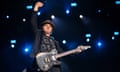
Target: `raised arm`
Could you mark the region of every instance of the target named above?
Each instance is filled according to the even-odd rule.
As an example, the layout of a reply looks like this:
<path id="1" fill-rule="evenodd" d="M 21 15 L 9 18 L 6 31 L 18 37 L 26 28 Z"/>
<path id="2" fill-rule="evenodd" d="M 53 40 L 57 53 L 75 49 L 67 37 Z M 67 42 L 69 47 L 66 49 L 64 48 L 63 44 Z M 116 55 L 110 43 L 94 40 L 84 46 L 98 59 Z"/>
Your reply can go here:
<path id="1" fill-rule="evenodd" d="M 39 38 L 40 34 L 39 29 L 37 23 L 37 18 L 36 13 L 38 12 L 39 8 L 43 6 L 43 3 L 41 2 L 36 2 L 33 10 L 31 21 L 34 33 L 35 33 L 35 41 L 33 45 L 31 50 L 30 57 L 34 58 L 36 55 L 36 54 L 39 50 L 38 51 L 39 43 Z"/>
<path id="2" fill-rule="evenodd" d="M 39 29 L 38 29 L 37 16 L 36 17 L 37 14 L 36 13 L 38 12 L 39 8 L 43 7 L 43 3 L 41 2 L 36 2 L 34 8 L 33 9 L 31 21 L 34 33 L 36 34 L 36 31 L 37 33 Z"/>

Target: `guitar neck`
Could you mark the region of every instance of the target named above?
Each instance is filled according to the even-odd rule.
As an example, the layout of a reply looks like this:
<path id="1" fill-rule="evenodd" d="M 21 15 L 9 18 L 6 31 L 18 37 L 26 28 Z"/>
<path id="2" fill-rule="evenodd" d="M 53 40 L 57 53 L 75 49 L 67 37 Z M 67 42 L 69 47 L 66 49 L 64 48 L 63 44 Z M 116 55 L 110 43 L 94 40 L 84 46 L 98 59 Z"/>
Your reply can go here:
<path id="1" fill-rule="evenodd" d="M 56 59 L 66 56 L 72 54 L 76 53 L 76 52 L 75 48 L 74 50 L 72 50 L 65 52 L 55 55 Z"/>

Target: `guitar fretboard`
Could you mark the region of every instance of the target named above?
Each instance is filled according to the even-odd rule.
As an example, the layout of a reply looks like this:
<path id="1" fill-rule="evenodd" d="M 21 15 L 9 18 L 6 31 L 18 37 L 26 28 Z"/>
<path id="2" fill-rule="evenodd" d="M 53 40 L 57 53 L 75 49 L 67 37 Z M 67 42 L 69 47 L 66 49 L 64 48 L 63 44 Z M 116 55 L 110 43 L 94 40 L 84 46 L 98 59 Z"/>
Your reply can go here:
<path id="1" fill-rule="evenodd" d="M 72 54 L 76 53 L 76 50 L 72 50 L 65 52 L 55 55 L 56 59 L 66 56 Z"/>

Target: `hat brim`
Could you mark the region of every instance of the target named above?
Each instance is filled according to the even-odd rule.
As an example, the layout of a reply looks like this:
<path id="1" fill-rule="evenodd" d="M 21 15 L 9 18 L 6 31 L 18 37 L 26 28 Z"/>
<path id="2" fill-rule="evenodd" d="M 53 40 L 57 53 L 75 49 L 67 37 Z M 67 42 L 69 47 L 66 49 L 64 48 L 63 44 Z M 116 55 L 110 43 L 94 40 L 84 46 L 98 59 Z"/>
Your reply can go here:
<path id="1" fill-rule="evenodd" d="M 54 28 L 55 27 L 52 21 L 50 20 L 46 20 L 42 22 L 41 25 L 42 27 L 47 24 L 50 24 L 52 28 L 53 27 Z"/>

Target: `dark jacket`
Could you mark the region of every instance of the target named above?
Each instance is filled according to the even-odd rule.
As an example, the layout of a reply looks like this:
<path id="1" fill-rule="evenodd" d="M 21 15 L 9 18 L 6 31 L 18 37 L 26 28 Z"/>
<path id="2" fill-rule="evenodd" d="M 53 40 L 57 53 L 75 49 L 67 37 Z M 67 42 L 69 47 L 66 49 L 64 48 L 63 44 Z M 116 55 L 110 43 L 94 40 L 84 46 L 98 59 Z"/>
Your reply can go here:
<path id="1" fill-rule="evenodd" d="M 34 70 L 37 70 L 38 68 L 38 67 L 36 63 L 36 57 L 35 59 L 36 54 L 40 52 L 40 46 L 42 39 L 43 33 L 38 27 L 37 19 L 37 15 L 35 11 L 34 13 L 33 11 L 31 21 L 33 29 L 35 36 L 34 45 L 33 43 L 32 49 L 30 55 L 30 57 L 34 58 L 33 65 L 32 66 L 32 70 L 33 68 L 32 72 L 33 72 L 33 71 L 35 72 L 37 71 L 35 71 Z M 61 67 L 60 69 L 61 66 L 60 65 L 56 67 L 52 67 L 50 71 L 47 72 L 61 72 Z M 63 52 L 62 51 L 62 50 L 59 45 L 59 44 L 55 39 L 54 42 L 55 40 L 55 45 L 58 52 L 59 53 Z M 31 71 L 30 71 L 30 72 L 31 72 Z"/>
<path id="2" fill-rule="evenodd" d="M 38 28 L 37 17 L 37 16 L 36 12 L 33 12 L 32 15 L 31 21 L 33 29 L 35 36 L 34 44 L 33 44 L 30 56 L 34 58 L 38 52 L 40 52 L 40 51 L 39 48 L 40 50 L 40 45 L 42 40 L 43 32 L 42 33 L 41 29 Z M 54 39 L 56 47 L 56 48 L 59 54 L 60 52 L 61 54 L 62 50 L 59 45 L 59 43 L 55 40 Z"/>

